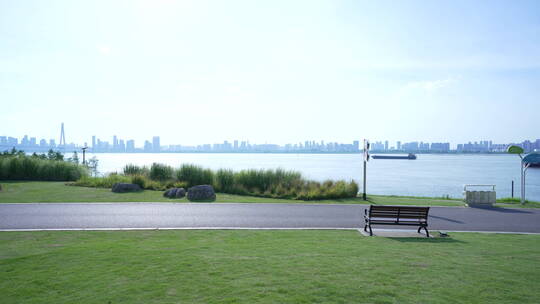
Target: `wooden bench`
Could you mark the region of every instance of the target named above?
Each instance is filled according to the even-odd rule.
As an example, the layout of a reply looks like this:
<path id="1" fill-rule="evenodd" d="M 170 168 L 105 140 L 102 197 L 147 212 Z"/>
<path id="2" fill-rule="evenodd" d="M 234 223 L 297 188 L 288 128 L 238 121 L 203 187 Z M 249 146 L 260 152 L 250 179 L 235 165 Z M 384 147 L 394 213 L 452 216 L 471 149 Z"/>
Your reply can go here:
<path id="1" fill-rule="evenodd" d="M 370 237 L 373 235 L 371 225 L 400 225 L 419 226 L 418 231 L 419 234 L 423 227 L 426 232 L 427 237 L 429 237 L 429 233 L 427 229 L 428 223 L 427 224 L 428 218 L 429 207 L 398 206 L 382 206 L 370 205 L 369 212 L 365 209 L 365 223 L 364 232 L 369 228 Z"/>

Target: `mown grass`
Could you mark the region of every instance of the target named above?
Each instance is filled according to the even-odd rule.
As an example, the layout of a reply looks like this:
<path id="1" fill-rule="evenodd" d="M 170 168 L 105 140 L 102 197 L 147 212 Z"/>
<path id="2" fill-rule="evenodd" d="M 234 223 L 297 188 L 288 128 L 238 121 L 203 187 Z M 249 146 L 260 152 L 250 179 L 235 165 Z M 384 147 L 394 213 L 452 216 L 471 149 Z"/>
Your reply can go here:
<path id="1" fill-rule="evenodd" d="M 187 202 L 187 198 L 179 199 L 172 199 L 164 198 L 162 191 L 145 190 L 140 192 L 132 193 L 114 193 L 109 189 L 72 186 L 68 186 L 62 182 L 29 182 L 9 181 L 1 183 L 3 189 L 0 193 L 0 203 L 23 203 L 46 202 Z M 367 202 L 358 197 L 354 198 L 327 200 L 306 201 L 287 199 L 279 199 L 259 197 L 217 193 L 216 203 L 226 203 L 230 202 L 239 203 L 306 203 L 329 204 L 391 204 L 414 205 L 445 206 L 464 206 L 463 202 L 455 200 L 440 199 L 432 198 L 414 198 L 406 197 L 370 195 Z"/>
<path id="2" fill-rule="evenodd" d="M 540 202 L 525 200 L 525 204 L 521 204 L 521 200 L 518 198 L 500 198 L 502 199 L 497 199 L 498 206 L 503 207 L 508 207 L 529 208 L 540 208 Z"/>
<path id="3" fill-rule="evenodd" d="M 255 303 L 536 303 L 540 297 L 538 274 L 540 270 L 540 235 L 506 235 L 463 233 L 452 233 L 450 238 L 394 238 L 364 237 L 355 231 L 181 231 L 0 232 L 0 291 L 3 303 Z"/>
<path id="4" fill-rule="evenodd" d="M 157 202 L 188 203 L 187 199 L 172 199 L 164 198 L 162 191 L 146 190 L 134 193 L 114 193 L 109 189 L 72 186 L 68 186 L 63 182 L 37 182 L 15 181 L 4 181 L 0 183 L 3 189 L 0 193 L 0 203 L 70 202 Z M 466 206 L 462 200 L 454 199 L 421 197 L 399 196 L 369 195 L 366 202 L 359 197 L 343 199 L 337 199 L 306 201 L 287 199 L 281 199 L 217 193 L 216 203 L 287 203 L 344 204 L 402 205 L 435 206 Z M 507 199 L 502 199 L 502 203 L 495 205 L 502 207 L 527 208 L 540 208 L 540 202 L 528 202 L 523 205 L 516 203 L 507 203 Z"/>

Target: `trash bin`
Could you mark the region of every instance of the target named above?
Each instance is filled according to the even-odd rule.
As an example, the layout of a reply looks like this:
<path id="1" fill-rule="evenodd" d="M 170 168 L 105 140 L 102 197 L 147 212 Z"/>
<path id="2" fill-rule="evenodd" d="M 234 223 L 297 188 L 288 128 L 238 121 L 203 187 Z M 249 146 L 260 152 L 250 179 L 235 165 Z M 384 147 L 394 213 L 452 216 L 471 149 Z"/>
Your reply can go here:
<path id="1" fill-rule="evenodd" d="M 496 203 L 496 196 L 495 185 L 464 185 L 464 200 L 468 206 L 473 207 L 489 207 Z M 490 190 L 486 190 L 486 188 L 491 188 Z"/>

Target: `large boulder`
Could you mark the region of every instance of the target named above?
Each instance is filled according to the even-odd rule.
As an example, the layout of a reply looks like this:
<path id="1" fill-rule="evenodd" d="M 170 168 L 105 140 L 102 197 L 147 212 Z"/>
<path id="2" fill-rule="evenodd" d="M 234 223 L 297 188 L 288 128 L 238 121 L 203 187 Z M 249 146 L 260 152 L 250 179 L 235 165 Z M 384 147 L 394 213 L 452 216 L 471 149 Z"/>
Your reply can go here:
<path id="1" fill-rule="evenodd" d="M 169 198 L 170 196 L 171 190 L 173 189 L 167 189 L 163 194 L 163 196 Z"/>
<path id="2" fill-rule="evenodd" d="M 176 198 L 182 198 L 185 196 L 186 192 L 184 188 L 173 188 L 166 190 L 163 195 L 165 197 L 173 199 Z"/>
<path id="3" fill-rule="evenodd" d="M 141 191 L 142 190 L 140 186 L 138 184 L 120 183 L 115 183 L 112 188 L 112 192 L 119 193 L 132 192 Z"/>
<path id="4" fill-rule="evenodd" d="M 194 186 L 188 189 L 187 197 L 189 201 L 214 201 L 216 198 L 215 192 L 212 186 L 210 185 L 197 185 L 199 186 Z"/>
<path id="5" fill-rule="evenodd" d="M 176 193 L 178 188 L 172 188 L 169 193 L 168 198 L 174 198 L 176 197 Z"/>
<path id="6" fill-rule="evenodd" d="M 181 198 L 185 197 L 186 193 L 185 189 L 183 188 L 177 188 L 175 195 L 176 198 Z"/>

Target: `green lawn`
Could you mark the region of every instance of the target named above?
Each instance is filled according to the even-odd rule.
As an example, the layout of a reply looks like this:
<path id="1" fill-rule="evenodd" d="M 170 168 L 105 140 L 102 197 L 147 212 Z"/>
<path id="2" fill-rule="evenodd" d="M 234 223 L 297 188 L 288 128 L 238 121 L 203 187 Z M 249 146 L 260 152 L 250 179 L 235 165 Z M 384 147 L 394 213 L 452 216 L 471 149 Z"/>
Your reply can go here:
<path id="1" fill-rule="evenodd" d="M 186 198 L 171 200 L 162 196 L 163 192 L 147 190 L 136 193 L 126 193 L 120 194 L 112 192 L 108 189 L 68 186 L 63 182 L 34 182 L 12 181 L 2 181 L 1 184 L 3 189 L 0 193 L 0 203 L 23 203 L 46 202 L 188 202 Z M 218 193 L 216 201 L 224 203 L 230 202 L 239 203 L 305 203 L 328 204 L 357 204 L 408 205 L 445 206 L 464 206 L 463 201 L 456 199 L 450 199 L 418 197 L 369 195 L 367 203 L 360 198 L 314 201 L 306 201 L 266 198 L 226 194 Z M 524 205 L 521 205 L 515 201 L 504 200 L 504 204 L 500 206 L 511 207 L 526 207 L 531 208 L 540 207 L 540 203 L 534 202 L 530 202 Z"/>
<path id="2" fill-rule="evenodd" d="M 0 232 L 0 291 L 2 303 L 253 303 L 537 303 L 540 298 L 540 235 L 519 235 L 452 233 L 450 238 L 397 238 L 363 237 L 356 231 L 315 230 L 307 231 L 256 231 L 252 230 L 218 231 L 177 230 L 177 231 Z"/>

